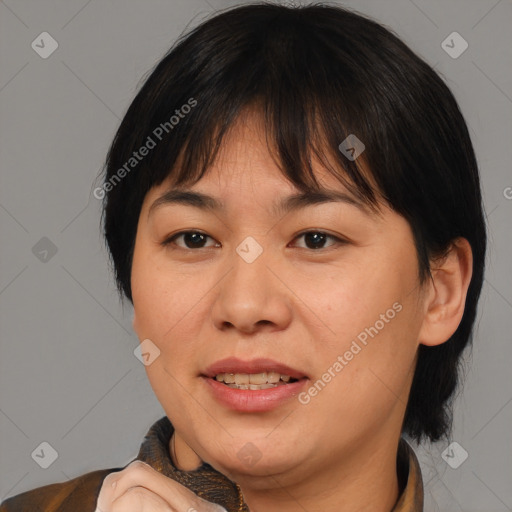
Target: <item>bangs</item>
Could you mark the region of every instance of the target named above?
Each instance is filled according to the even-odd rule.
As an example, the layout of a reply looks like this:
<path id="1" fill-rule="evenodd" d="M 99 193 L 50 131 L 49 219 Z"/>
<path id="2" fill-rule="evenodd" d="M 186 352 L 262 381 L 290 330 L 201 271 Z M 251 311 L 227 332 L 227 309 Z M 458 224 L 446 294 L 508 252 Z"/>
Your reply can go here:
<path id="1" fill-rule="evenodd" d="M 213 118 L 205 119 L 213 124 L 209 126 L 199 123 L 202 128 L 195 130 L 185 142 L 171 170 L 155 179 L 155 185 L 160 184 L 162 180 L 169 178 L 173 186 L 190 186 L 200 180 L 214 163 L 225 139 L 229 136 L 235 125 L 254 114 L 261 117 L 264 123 L 263 128 L 269 153 L 282 174 L 301 191 L 319 191 L 323 189 L 313 169 L 312 159 L 316 158 L 320 163 L 321 167 L 326 170 L 364 204 L 377 213 L 377 195 L 371 184 L 362 156 L 352 162 L 344 157 L 338 147 L 340 143 L 337 136 L 341 129 L 330 125 L 322 126 L 318 121 L 314 122 L 314 115 L 297 119 L 296 109 L 282 110 L 277 114 L 271 101 L 258 101 L 240 108 L 233 116 L 231 123 L 215 124 Z"/>
<path id="2" fill-rule="evenodd" d="M 264 99 L 260 98 L 254 102 L 243 106 L 232 113 L 232 117 L 221 124 L 213 117 L 208 116 L 197 124 L 202 128 L 192 131 L 172 165 L 172 155 L 165 155 L 168 163 L 167 172 L 158 174 L 153 181 L 154 185 L 159 185 L 164 179 L 169 179 L 173 186 L 190 186 L 199 181 L 214 164 L 224 142 L 238 123 L 257 115 L 263 122 L 262 126 L 269 153 L 282 174 L 302 192 L 323 190 L 315 174 L 312 161 L 316 158 L 322 168 L 326 170 L 367 207 L 375 212 L 378 212 L 377 195 L 366 170 L 364 156 L 352 162 L 345 157 L 338 147 L 342 139 L 338 141 L 339 126 L 330 124 L 322 125 L 320 121 L 315 121 L 315 110 L 311 109 L 312 115 L 302 106 L 302 112 L 289 102 L 284 109 L 284 103 L 277 98 L 280 111 L 276 113 L 276 106 L 270 102 L 276 98 Z"/>

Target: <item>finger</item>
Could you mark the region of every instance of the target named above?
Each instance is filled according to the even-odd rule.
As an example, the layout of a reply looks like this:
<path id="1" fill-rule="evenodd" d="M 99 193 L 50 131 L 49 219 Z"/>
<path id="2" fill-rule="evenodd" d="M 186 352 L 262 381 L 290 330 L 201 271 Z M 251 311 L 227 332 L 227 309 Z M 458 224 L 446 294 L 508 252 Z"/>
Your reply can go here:
<path id="1" fill-rule="evenodd" d="M 228 512 L 222 506 L 208 502 L 196 496 L 194 503 L 188 503 L 185 508 L 179 506 L 165 501 L 159 496 L 148 490 L 142 487 L 132 487 L 120 498 L 116 499 L 110 512 Z"/>
<path id="2" fill-rule="evenodd" d="M 98 512 L 111 512 L 113 502 L 128 491 L 131 487 L 135 488 L 141 480 L 141 476 L 143 469 L 153 469 L 141 461 L 134 461 L 120 471 L 108 474 L 104 479 L 98 496 L 97 505 Z"/>
<path id="3" fill-rule="evenodd" d="M 117 482 L 113 488 L 112 499 L 113 503 L 130 488 L 140 486 L 148 489 L 174 505 L 184 507 L 195 497 L 194 493 L 171 478 L 167 477 L 141 461 L 134 461 L 122 471 L 117 473 L 117 477 L 112 483 Z"/>
<path id="4" fill-rule="evenodd" d="M 221 507 L 201 499 L 186 487 L 160 473 L 141 461 L 134 461 L 121 471 L 110 474 L 104 479 L 97 505 L 101 512 L 111 512 L 111 506 L 130 489 L 136 487 L 144 487 L 160 497 L 166 502 L 181 512 L 195 507 L 198 512 L 220 512 L 226 510 Z"/>
<path id="5" fill-rule="evenodd" d="M 117 481 L 121 472 L 114 472 L 107 475 L 103 480 L 101 488 L 97 499 L 95 512 L 112 512 L 111 509 L 113 499 L 114 491 L 114 487 L 117 483 Z"/>
<path id="6" fill-rule="evenodd" d="M 170 505 L 161 497 L 149 490 L 143 487 L 132 487 L 126 491 L 123 495 L 114 501 L 109 512 L 178 512 L 178 509 Z M 180 510 L 180 512 L 185 512 L 186 510 Z"/>

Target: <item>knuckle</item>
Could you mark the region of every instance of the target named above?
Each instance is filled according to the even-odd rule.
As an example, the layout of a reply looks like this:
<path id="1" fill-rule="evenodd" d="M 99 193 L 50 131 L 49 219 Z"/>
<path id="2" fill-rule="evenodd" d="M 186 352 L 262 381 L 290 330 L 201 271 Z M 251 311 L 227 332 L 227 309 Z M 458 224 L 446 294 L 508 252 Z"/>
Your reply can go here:
<path id="1" fill-rule="evenodd" d="M 175 510 L 169 507 L 168 503 L 161 497 L 155 494 L 143 487 L 136 486 L 127 490 L 115 503 L 115 512 L 137 512 L 146 511 L 157 512 L 172 512 Z"/>
<path id="2" fill-rule="evenodd" d="M 125 512 L 138 510 L 142 509 L 145 504 L 147 504 L 147 498 L 146 489 L 139 487 L 133 487 L 129 489 L 120 497 L 114 502 L 115 511 Z"/>
<path id="3" fill-rule="evenodd" d="M 109 473 L 103 480 L 102 484 L 102 488 L 107 487 L 117 478 L 118 478 L 119 474 L 120 473 Z"/>
<path id="4" fill-rule="evenodd" d="M 128 497 L 129 495 L 130 500 L 136 500 L 141 503 L 142 503 L 144 499 L 147 495 L 147 490 L 139 486 L 136 487 L 131 488 L 125 493 Z"/>
<path id="5" fill-rule="evenodd" d="M 127 466 L 118 474 L 122 477 L 128 477 L 131 479 L 137 480 L 148 474 L 148 470 L 152 468 L 141 461 L 134 461 Z"/>
<path id="6" fill-rule="evenodd" d="M 136 460 L 129 464 L 125 469 L 125 471 L 132 472 L 144 472 L 144 473 L 148 471 L 148 469 L 151 469 L 150 466 L 143 462 L 139 460 Z"/>

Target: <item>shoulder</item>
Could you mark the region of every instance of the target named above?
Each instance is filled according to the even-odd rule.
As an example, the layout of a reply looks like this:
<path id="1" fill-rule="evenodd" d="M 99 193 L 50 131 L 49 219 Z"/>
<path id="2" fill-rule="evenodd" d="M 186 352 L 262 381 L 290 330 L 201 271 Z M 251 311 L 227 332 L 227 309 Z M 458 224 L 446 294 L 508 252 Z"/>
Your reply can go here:
<path id="1" fill-rule="evenodd" d="M 105 477 L 112 472 L 121 471 L 123 467 L 117 468 L 104 469 L 90 472 L 65 482 L 52 484 L 30 490 L 4 500 L 0 505 L 0 512 L 94 512 L 98 495 Z"/>

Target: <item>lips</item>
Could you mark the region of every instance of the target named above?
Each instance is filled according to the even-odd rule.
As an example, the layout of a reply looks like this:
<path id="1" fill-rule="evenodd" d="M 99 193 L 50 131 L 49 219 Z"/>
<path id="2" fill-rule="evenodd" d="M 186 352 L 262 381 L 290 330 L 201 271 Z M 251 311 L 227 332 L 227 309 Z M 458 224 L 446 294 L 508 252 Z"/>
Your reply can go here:
<path id="1" fill-rule="evenodd" d="M 214 363 L 207 368 L 202 375 L 209 378 L 214 378 L 220 374 L 260 374 L 266 372 L 268 373 L 273 372 L 281 375 L 285 375 L 297 380 L 307 378 L 307 375 L 299 370 L 274 360 L 265 358 L 258 358 L 248 361 L 244 361 L 234 357 L 223 359 Z"/>
<path id="2" fill-rule="evenodd" d="M 242 413 L 259 413 L 268 412 L 281 407 L 285 407 L 299 395 L 308 384 L 309 378 L 304 372 L 274 360 L 265 358 L 259 358 L 245 361 L 232 357 L 218 361 L 207 368 L 200 376 L 208 393 L 219 404 L 228 409 Z M 260 384 L 264 379 L 266 383 Z"/>

